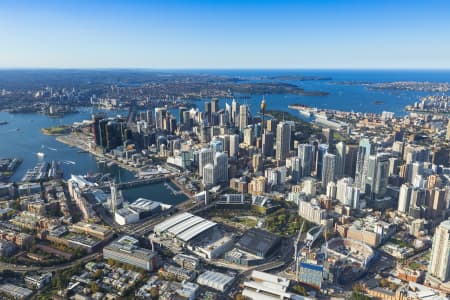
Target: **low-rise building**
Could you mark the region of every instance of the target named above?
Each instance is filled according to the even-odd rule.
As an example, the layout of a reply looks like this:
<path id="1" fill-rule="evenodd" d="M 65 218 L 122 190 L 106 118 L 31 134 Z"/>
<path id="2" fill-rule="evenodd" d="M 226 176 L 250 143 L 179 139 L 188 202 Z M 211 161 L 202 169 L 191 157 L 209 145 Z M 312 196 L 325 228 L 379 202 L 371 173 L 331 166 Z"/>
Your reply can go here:
<path id="1" fill-rule="evenodd" d="M 197 281 L 198 284 L 203 285 L 222 292 L 226 290 L 226 289 L 234 280 L 234 278 L 230 276 L 217 272 L 211 271 L 207 271 L 198 276 Z"/>
<path id="2" fill-rule="evenodd" d="M 44 287 L 51 282 L 52 277 L 52 273 L 48 272 L 49 273 L 45 273 L 37 275 L 29 275 L 24 277 L 24 280 L 26 284 L 29 288 L 38 289 L 40 289 Z"/>
<path id="3" fill-rule="evenodd" d="M 138 242 L 137 240 L 129 236 L 124 236 L 119 239 L 115 241 L 106 246 L 103 250 L 103 255 L 105 259 L 111 259 L 140 268 L 148 271 L 152 271 L 156 269 L 159 265 L 159 258 L 156 252 L 143 248 L 137 246 Z"/>

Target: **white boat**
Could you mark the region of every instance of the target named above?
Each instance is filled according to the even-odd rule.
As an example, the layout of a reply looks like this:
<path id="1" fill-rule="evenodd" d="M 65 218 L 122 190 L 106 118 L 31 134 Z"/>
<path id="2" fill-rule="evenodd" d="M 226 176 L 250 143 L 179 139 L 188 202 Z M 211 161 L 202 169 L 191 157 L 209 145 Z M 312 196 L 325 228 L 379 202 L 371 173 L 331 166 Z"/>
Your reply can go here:
<path id="1" fill-rule="evenodd" d="M 39 158 L 42 158 L 46 155 L 42 152 L 38 152 L 37 155 Z"/>

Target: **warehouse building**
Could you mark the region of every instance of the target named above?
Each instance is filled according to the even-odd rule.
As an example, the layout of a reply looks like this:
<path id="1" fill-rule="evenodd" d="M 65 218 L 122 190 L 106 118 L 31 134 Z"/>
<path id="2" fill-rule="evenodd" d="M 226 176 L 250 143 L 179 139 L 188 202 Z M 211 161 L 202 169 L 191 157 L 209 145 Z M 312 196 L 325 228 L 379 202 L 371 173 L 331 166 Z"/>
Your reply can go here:
<path id="1" fill-rule="evenodd" d="M 206 286 L 219 291 L 224 292 L 231 283 L 233 282 L 234 278 L 224 274 L 216 272 L 211 271 L 207 271 L 203 273 L 197 278 L 197 283 L 201 285 Z"/>

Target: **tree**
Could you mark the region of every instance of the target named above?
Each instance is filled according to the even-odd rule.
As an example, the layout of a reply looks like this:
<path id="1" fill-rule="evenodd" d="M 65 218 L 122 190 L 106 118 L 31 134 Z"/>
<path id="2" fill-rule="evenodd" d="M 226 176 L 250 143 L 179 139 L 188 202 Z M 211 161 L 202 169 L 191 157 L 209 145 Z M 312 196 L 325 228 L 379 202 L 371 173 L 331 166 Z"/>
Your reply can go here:
<path id="1" fill-rule="evenodd" d="M 244 300 L 245 299 L 243 295 L 239 293 L 237 295 L 236 293 L 235 300 Z"/>
<path id="2" fill-rule="evenodd" d="M 153 286 L 150 290 L 151 299 L 154 300 L 158 299 L 159 297 L 159 292 L 158 288 L 154 287 Z"/>
<path id="3" fill-rule="evenodd" d="M 90 285 L 90 290 L 93 292 L 91 293 L 95 293 L 99 292 L 100 289 L 98 285 L 96 284 L 98 283 L 92 282 Z"/>

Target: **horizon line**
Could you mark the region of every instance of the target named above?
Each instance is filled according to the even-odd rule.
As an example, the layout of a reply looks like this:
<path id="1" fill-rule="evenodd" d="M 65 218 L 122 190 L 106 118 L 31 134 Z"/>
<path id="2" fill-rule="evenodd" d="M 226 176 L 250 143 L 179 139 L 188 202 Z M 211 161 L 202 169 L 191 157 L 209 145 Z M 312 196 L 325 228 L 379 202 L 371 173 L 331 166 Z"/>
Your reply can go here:
<path id="1" fill-rule="evenodd" d="M 93 71 L 96 70 L 100 71 L 119 70 L 156 71 L 231 71 L 235 70 L 240 71 L 450 71 L 450 67 L 413 67 L 409 68 L 401 67 L 398 68 L 394 67 L 356 67 L 352 68 L 342 67 L 321 67 L 307 68 L 295 67 L 291 68 L 267 67 L 253 67 L 249 68 L 245 67 L 229 67 L 224 68 L 204 67 L 0 67 L 0 71 L 21 70 L 43 70 L 61 70 L 59 71 L 68 70 L 66 71 L 75 70 L 89 70 Z"/>

